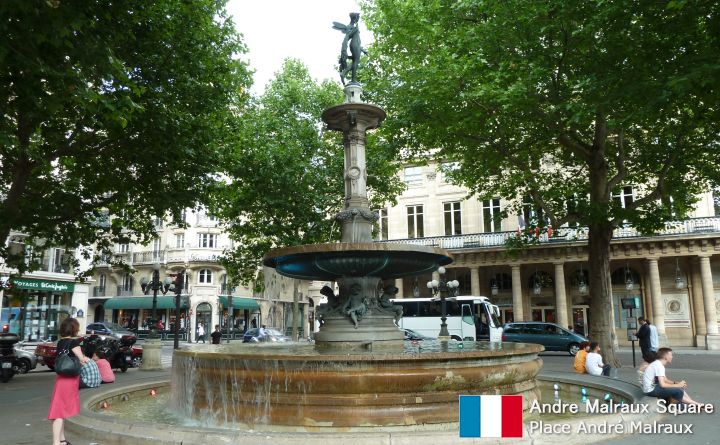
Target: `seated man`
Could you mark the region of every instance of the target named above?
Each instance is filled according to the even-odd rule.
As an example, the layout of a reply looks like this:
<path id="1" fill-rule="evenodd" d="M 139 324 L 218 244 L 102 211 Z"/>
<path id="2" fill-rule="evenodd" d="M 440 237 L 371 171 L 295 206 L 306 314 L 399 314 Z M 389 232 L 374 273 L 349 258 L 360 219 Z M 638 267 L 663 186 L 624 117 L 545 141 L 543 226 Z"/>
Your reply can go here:
<path id="1" fill-rule="evenodd" d="M 586 359 L 585 367 L 588 374 L 593 375 L 599 376 L 601 375 L 605 376 L 609 376 L 611 367 L 609 364 L 603 364 L 602 357 L 600 354 L 600 345 L 596 342 L 591 342 L 589 348 Z"/>
<path id="2" fill-rule="evenodd" d="M 576 373 L 582 374 L 587 373 L 586 366 L 586 360 L 589 350 L 590 342 L 585 341 L 580 344 L 580 348 L 575 357 L 574 364 L 574 369 Z"/>
<path id="3" fill-rule="evenodd" d="M 89 360 L 81 367 L 80 376 L 80 388 L 95 388 L 100 386 L 101 382 L 101 377 L 100 372 L 98 366 L 94 360 Z"/>
<path id="4" fill-rule="evenodd" d="M 656 360 L 649 364 L 646 369 L 643 376 L 643 391 L 647 396 L 674 400 L 679 403 L 696 404 L 700 404 L 689 397 L 685 391 L 688 385 L 684 380 L 678 381 L 671 380 L 666 377 L 665 366 L 671 364 L 673 357 L 671 348 L 660 348 L 657 353 Z"/>

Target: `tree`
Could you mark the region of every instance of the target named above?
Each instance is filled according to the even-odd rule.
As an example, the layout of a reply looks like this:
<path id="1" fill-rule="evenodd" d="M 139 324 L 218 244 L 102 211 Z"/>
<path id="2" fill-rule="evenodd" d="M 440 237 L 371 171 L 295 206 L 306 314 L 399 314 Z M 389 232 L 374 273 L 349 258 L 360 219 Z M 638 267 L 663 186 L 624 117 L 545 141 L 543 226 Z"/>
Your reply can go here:
<path id="1" fill-rule="evenodd" d="M 0 101 L 3 105 L 0 129 L 0 239 L 6 240 L 11 231 L 23 234 L 23 243 L 73 247 L 97 244 L 102 250 L 125 237 L 144 242 L 155 234 L 151 219 L 171 213 L 178 221 L 182 209 L 203 201 L 218 165 L 232 111 L 242 106 L 251 79 L 246 65 L 234 57 L 246 50 L 225 12 L 222 0 L 131 2 L 83 2 L 11 0 L 0 3 L 0 31 L 4 37 L 0 50 Z M 0 246 L 0 257 L 22 272 L 29 267 L 23 254 Z"/>
<path id="2" fill-rule="evenodd" d="M 237 122 L 237 142 L 231 149 L 223 165 L 227 181 L 218 185 L 213 212 L 229 224 L 228 232 L 236 247 L 227 253 L 223 261 L 233 279 L 246 283 L 254 280 L 263 255 L 272 248 L 338 240 L 341 234 L 333 217 L 342 209 L 344 196 L 343 181 L 344 158 L 342 140 L 338 133 L 324 131 L 320 115 L 325 108 L 343 103 L 343 94 L 338 84 L 328 81 L 316 84 L 301 61 L 288 59 L 260 97 L 256 98 Z M 396 153 L 376 135 L 368 137 L 368 185 L 375 204 L 392 201 L 402 186 L 395 175 L 399 164 L 392 162 Z"/>
<path id="3" fill-rule="evenodd" d="M 644 2 L 558 1 L 553 2 L 497 1 L 434 2 L 378 0 L 368 5 L 366 17 L 376 40 L 370 51 L 375 75 L 369 89 L 377 91 L 376 101 L 389 111 L 388 125 L 398 122 L 395 133 L 407 147 L 440 147 L 439 156 L 461 162 L 452 177 L 484 200 L 500 196 L 513 200 L 518 211 L 525 196 L 530 197 L 542 216 L 533 225 L 577 223 L 588 227 L 591 314 L 590 335 L 599 341 L 610 362 L 615 362 L 609 260 L 612 230 L 626 222 L 648 233 L 672 219 L 685 217 L 699 193 L 718 180 L 718 73 L 718 4 L 695 1 Z M 636 199 L 623 205 L 612 198 L 613 192 L 623 185 L 636 185 Z"/>

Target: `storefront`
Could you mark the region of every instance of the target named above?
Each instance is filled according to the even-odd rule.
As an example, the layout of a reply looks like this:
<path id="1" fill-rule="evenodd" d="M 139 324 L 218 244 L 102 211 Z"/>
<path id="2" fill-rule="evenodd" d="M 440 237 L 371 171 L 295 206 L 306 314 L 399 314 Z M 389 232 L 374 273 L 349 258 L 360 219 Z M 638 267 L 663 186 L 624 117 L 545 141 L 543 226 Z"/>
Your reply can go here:
<path id="1" fill-rule="evenodd" d="M 87 292 L 81 292 L 85 297 L 84 301 L 80 298 L 75 298 L 76 283 L 69 281 L 47 280 L 31 278 L 13 278 L 4 292 L 3 321 L 9 324 L 11 332 L 18 334 L 22 340 L 31 341 L 36 341 L 48 339 L 56 340 L 58 336 L 59 325 L 66 318 L 72 316 L 78 318 L 84 328 L 84 316 L 87 309 Z"/>

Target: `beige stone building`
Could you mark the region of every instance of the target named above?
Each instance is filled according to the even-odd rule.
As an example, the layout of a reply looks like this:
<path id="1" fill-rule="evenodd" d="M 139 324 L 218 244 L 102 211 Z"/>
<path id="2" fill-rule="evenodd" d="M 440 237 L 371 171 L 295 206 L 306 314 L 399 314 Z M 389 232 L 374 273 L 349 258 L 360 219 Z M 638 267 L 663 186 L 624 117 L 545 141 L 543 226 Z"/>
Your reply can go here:
<path id="1" fill-rule="evenodd" d="M 587 233 L 580 228 L 555 227 L 555 237 L 540 236 L 540 245 L 531 247 L 515 258 L 507 257 L 504 245 L 506 239 L 517 234 L 520 222 L 527 221 L 529 216 L 510 215 L 503 219 L 497 217 L 509 204 L 500 198 L 481 202 L 461 188 L 448 183 L 436 163 L 425 166 L 408 166 L 401 173 L 408 189 L 398 198 L 397 205 L 380 210 L 379 240 L 440 246 L 450 251 L 456 261 L 448 268 L 447 277 L 460 281 L 460 295 L 484 295 L 500 306 L 503 322 L 518 320 L 552 321 L 587 335 L 588 315 L 594 310 L 613 311 L 619 344 L 628 344 L 626 332 L 629 309 L 622 309 L 622 299 L 636 297 L 640 307 L 632 312 L 633 317 L 645 315 L 672 346 L 697 346 L 719 348 L 718 323 L 720 311 L 720 196 L 709 191 L 701 197 L 690 219 L 671 224 L 660 235 L 642 236 L 630 227 L 615 231 L 611 249 L 613 307 L 590 308 L 587 290 Z M 395 280 L 402 297 L 430 297 L 426 282 L 433 278 L 429 275 Z M 635 198 L 636 189 L 627 184 L 612 197 L 623 204 Z"/>
<path id="2" fill-rule="evenodd" d="M 147 245 L 129 244 L 117 244 L 114 255 L 132 268 L 133 272 L 111 265 L 109 261 L 98 265 L 91 284 L 88 311 L 88 321 L 111 321 L 143 330 L 151 314 L 153 290 L 143 291 L 142 281 L 151 279 L 154 268 L 159 267 L 161 281 L 180 271 L 185 271 L 184 295 L 179 322 L 182 330 L 181 339 L 188 340 L 188 331 L 194 342 L 198 324 L 202 322 L 207 335 L 220 323 L 224 332 L 231 315 L 236 339 L 246 329 L 264 324 L 286 331 L 291 330 L 293 295 L 296 289 L 291 280 L 279 276 L 271 269 L 264 269 L 261 277 L 265 286 L 260 292 L 248 287 L 229 287 L 226 270 L 218 261 L 224 250 L 234 247 L 217 219 L 203 212 L 188 212 L 184 215 L 188 228 L 174 226 L 161 219 L 155 221 L 158 237 Z M 175 304 L 173 291 L 164 294 L 160 290 L 157 300 L 158 316 L 163 322 L 167 330 L 172 331 L 175 321 Z M 308 331 L 311 320 L 310 300 L 308 296 L 308 283 L 299 283 L 298 290 L 302 336 Z M 229 306 L 228 295 L 232 295 L 232 310 Z M 164 338 L 173 338 L 168 331 Z"/>

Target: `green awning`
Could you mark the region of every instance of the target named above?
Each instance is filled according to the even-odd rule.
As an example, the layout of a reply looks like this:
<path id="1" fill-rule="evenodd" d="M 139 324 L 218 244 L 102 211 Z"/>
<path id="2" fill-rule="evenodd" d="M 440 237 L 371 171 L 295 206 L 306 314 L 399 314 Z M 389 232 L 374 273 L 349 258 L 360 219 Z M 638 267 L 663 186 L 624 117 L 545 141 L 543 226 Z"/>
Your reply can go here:
<path id="1" fill-rule="evenodd" d="M 114 297 L 106 301 L 104 305 L 104 309 L 152 309 L 153 296 L 144 296 L 118 297 Z M 175 296 L 159 296 L 157 298 L 157 309 L 175 309 Z M 187 306 L 181 304 L 181 308 L 187 309 Z"/>
<path id="2" fill-rule="evenodd" d="M 259 306 L 256 300 L 252 298 L 249 298 L 233 296 L 232 301 L 232 305 L 234 309 L 255 310 L 259 310 Z M 223 307 L 227 307 L 228 303 L 228 296 L 220 296 L 219 298 L 221 303 Z"/>

